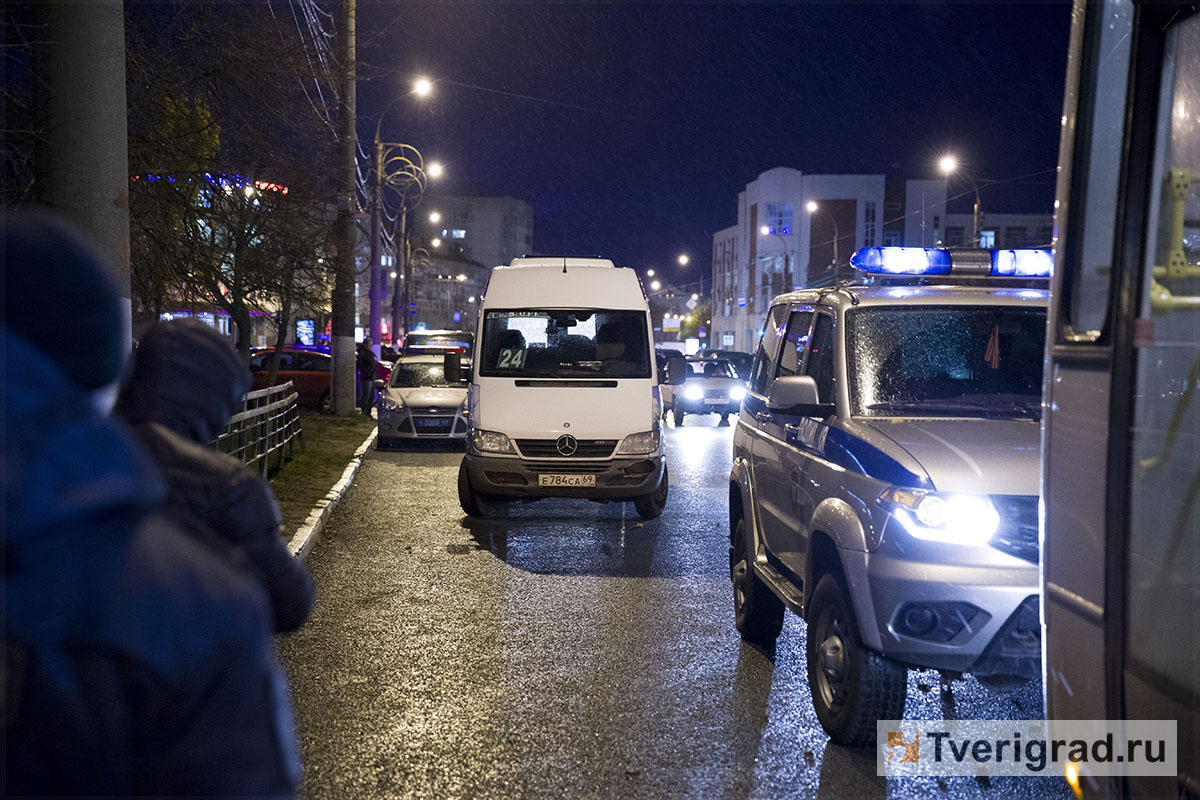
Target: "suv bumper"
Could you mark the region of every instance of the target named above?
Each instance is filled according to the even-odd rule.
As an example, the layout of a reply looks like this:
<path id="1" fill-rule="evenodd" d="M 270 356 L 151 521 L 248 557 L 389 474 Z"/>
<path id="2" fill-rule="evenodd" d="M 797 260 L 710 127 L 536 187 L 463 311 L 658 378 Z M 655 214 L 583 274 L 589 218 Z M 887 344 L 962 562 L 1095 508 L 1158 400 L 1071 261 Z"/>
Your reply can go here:
<path id="1" fill-rule="evenodd" d="M 479 492 L 495 496 L 514 498 L 535 498 L 556 497 L 614 500 L 623 500 L 650 494 L 658 487 L 664 468 L 663 455 L 629 456 L 600 461 L 576 459 L 550 460 L 530 460 L 512 457 L 484 456 L 469 452 L 464 458 L 472 486 Z M 559 475 L 587 475 L 595 477 L 595 486 L 539 486 L 539 475 Z"/>
<path id="2" fill-rule="evenodd" d="M 856 608 L 863 607 L 859 601 L 870 603 L 875 631 L 863 631 L 865 638 L 874 632 L 882 654 L 915 667 L 943 669 L 980 675 L 1015 675 L 1031 679 L 1041 673 L 1040 623 L 1037 591 L 1038 567 L 970 566 L 915 562 L 876 554 L 867 558 L 867 597 L 856 597 Z"/>
<path id="3" fill-rule="evenodd" d="M 710 404 L 703 400 L 691 400 L 681 397 L 671 401 L 687 414 L 699 415 L 716 413 L 724 415 L 739 413 L 741 401 L 729 401 L 718 404 Z"/>

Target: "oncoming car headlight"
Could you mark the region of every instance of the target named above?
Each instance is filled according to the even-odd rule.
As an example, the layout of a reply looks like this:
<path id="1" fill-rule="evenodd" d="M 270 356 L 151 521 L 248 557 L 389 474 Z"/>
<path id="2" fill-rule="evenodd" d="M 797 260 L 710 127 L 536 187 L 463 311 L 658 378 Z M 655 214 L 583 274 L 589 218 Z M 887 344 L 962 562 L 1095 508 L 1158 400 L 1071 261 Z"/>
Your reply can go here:
<path id="1" fill-rule="evenodd" d="M 618 450 L 618 454 L 626 455 L 631 454 L 643 454 L 656 453 L 660 445 L 660 430 L 656 428 L 650 431 L 632 434 L 625 437 Z"/>
<path id="2" fill-rule="evenodd" d="M 947 543 L 978 546 L 987 544 L 999 525 L 1000 517 L 990 499 L 983 495 L 944 494 L 894 487 L 890 487 L 881 494 L 879 500 L 903 526 L 908 533 L 916 538 Z"/>
<path id="3" fill-rule="evenodd" d="M 702 387 L 698 385 L 690 385 L 685 387 L 684 392 L 684 397 L 689 400 L 701 400 L 704 396 L 704 391 Z"/>
<path id="4" fill-rule="evenodd" d="M 515 454 L 515 450 L 508 436 L 502 433 L 476 429 L 471 432 L 471 445 L 477 452 L 486 453 L 496 453 Z"/>
<path id="5" fill-rule="evenodd" d="M 746 390 L 743 386 L 736 386 L 730 389 L 730 400 L 739 402 L 745 398 Z"/>
<path id="6" fill-rule="evenodd" d="M 379 397 L 377 405 L 381 410 L 393 412 L 398 412 L 403 411 L 405 407 L 403 402 L 381 393 Z"/>

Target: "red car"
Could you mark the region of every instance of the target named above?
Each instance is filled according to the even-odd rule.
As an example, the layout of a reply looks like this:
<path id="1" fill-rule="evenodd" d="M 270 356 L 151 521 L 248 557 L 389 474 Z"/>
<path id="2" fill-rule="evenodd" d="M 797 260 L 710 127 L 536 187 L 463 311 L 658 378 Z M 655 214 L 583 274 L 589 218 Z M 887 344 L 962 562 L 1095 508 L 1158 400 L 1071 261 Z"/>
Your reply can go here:
<path id="1" fill-rule="evenodd" d="M 327 352 L 316 349 L 287 347 L 282 350 L 278 371 L 274 386 L 291 380 L 299 396 L 299 405 L 314 409 L 322 413 L 329 413 L 333 410 L 330 396 L 331 376 L 331 355 Z M 250 366 L 252 373 L 252 389 L 266 388 L 271 358 L 275 348 L 268 347 L 256 351 L 251 357 Z M 390 378 L 391 366 L 378 359 L 377 364 L 377 378 L 386 382 Z"/>

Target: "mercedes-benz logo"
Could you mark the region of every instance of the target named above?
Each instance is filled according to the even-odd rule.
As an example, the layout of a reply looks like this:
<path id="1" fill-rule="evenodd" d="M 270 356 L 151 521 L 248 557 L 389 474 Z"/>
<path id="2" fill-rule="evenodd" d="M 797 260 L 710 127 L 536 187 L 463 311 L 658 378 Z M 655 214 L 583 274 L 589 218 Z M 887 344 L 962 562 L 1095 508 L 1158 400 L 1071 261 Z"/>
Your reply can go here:
<path id="1" fill-rule="evenodd" d="M 556 448 L 559 454 L 565 457 L 571 456 L 575 454 L 578 448 L 578 441 L 572 436 L 568 434 L 564 434 L 557 439 L 556 444 Z"/>

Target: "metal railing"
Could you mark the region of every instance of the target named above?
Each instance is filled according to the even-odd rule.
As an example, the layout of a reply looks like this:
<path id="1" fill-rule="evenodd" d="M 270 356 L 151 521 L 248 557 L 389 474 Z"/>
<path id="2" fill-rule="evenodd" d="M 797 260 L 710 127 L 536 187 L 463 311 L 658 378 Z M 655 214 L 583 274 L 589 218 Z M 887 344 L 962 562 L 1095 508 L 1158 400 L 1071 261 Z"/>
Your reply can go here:
<path id="1" fill-rule="evenodd" d="M 297 404 L 298 396 L 290 381 L 279 385 L 249 392 L 244 397 L 243 410 L 233 416 L 214 442 L 216 449 L 235 456 L 247 465 L 254 466 L 265 478 L 274 455 L 276 468 L 282 467 L 285 459 L 291 459 L 297 444 L 303 453 L 303 433 Z"/>

